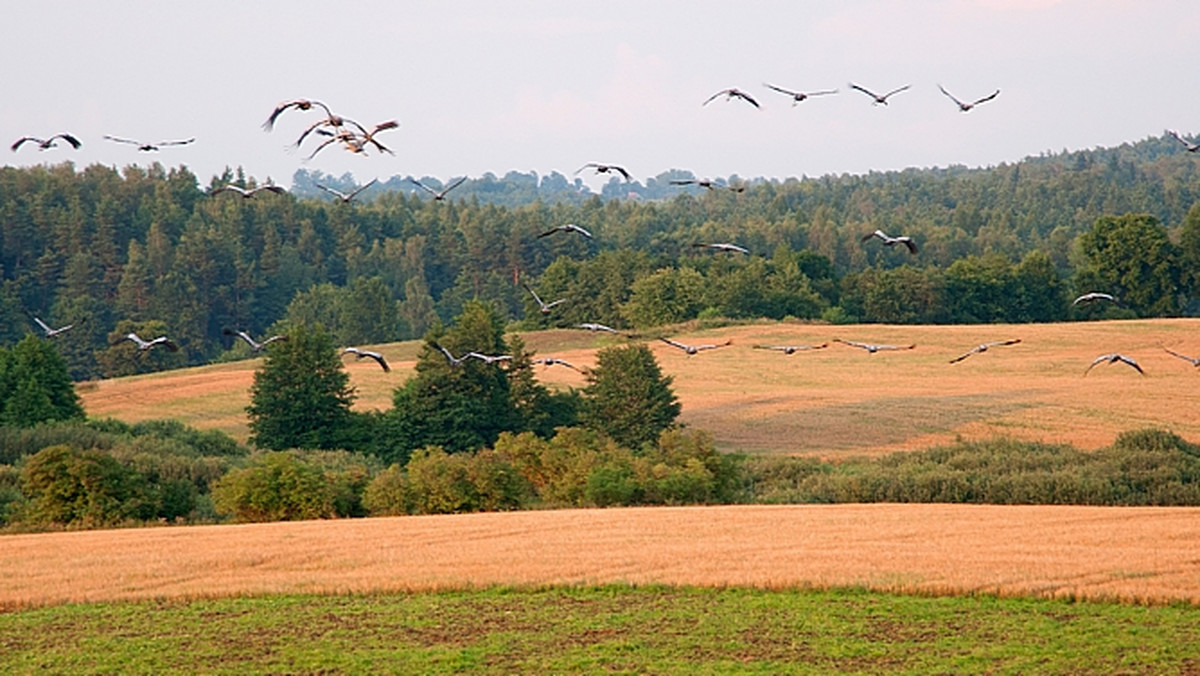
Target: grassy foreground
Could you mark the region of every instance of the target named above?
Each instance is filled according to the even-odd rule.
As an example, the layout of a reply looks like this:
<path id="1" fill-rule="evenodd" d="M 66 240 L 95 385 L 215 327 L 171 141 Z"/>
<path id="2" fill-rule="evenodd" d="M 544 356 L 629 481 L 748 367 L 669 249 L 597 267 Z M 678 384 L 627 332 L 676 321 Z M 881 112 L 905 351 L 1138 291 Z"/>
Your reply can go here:
<path id="1" fill-rule="evenodd" d="M 535 673 L 625 672 L 646 673 L 1104 673 L 1196 673 L 1200 658 L 1185 646 L 1200 646 L 1200 608 L 1176 606 L 1142 606 L 1045 600 L 885 595 L 850 589 L 823 591 L 604 586 L 349 596 L 279 596 L 214 600 L 72 605 L 0 614 L 0 671 L 7 673 L 61 672 L 156 673 L 172 672 Z"/>

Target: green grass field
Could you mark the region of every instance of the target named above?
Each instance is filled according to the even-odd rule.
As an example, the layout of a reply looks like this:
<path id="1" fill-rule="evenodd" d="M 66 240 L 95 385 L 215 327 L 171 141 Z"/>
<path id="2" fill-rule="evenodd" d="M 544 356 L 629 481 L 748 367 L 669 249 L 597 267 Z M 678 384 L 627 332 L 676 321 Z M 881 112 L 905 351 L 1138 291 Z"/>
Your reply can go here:
<path id="1" fill-rule="evenodd" d="M 602 587 L 346 596 L 286 596 L 216 600 L 72 605 L 0 614 L 0 671 L 7 673 L 388 673 L 431 674 L 474 672 L 503 673 L 955 673 L 1174 674 L 1200 671 L 1200 609 L 981 597 L 929 597 L 876 594 L 857 590 L 785 591 L 610 586 Z"/>

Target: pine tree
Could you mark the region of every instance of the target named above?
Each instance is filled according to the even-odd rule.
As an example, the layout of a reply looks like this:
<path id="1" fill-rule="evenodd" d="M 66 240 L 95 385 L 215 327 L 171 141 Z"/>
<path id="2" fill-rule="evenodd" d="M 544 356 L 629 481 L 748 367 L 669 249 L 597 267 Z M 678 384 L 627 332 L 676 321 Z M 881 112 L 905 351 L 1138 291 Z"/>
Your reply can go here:
<path id="1" fill-rule="evenodd" d="M 584 400 L 581 418 L 585 426 L 604 433 L 622 445 L 635 450 L 655 442 L 663 431 L 671 427 L 680 413 L 681 407 L 671 387 L 672 377 L 664 376 L 651 350 L 643 344 L 603 349 L 597 353 L 598 364 L 588 373 L 589 385 L 583 390 Z"/>
<path id="2" fill-rule="evenodd" d="M 251 404 L 247 407 L 252 443 L 266 449 L 308 448 L 327 449 L 337 448 L 345 442 L 354 421 L 350 408 L 355 396 L 331 337 L 323 328 L 298 325 L 288 331 L 289 340 L 273 344 L 260 369 L 256 371 L 251 391 Z"/>
<path id="3" fill-rule="evenodd" d="M 83 419 L 84 412 L 69 375 L 67 364 L 48 339 L 28 335 L 10 350 L 0 350 L 0 424 L 25 427 L 52 420 Z"/>

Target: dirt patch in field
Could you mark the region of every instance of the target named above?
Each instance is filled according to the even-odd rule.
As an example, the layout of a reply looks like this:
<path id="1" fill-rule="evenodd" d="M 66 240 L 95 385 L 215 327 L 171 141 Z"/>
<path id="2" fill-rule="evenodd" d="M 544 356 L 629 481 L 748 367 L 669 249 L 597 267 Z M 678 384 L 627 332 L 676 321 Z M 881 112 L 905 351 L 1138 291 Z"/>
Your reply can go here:
<path id="1" fill-rule="evenodd" d="M 0 540 L 0 567 L 7 579 L 0 589 L 0 608 L 122 599 L 184 598 L 306 592 L 329 593 L 541 585 L 624 583 L 778 588 L 852 586 L 910 593 L 972 593 L 1200 603 L 1200 509 L 875 504 L 808 506 L 747 506 L 546 511 L 197 527 L 181 527 L 4 536 Z"/>

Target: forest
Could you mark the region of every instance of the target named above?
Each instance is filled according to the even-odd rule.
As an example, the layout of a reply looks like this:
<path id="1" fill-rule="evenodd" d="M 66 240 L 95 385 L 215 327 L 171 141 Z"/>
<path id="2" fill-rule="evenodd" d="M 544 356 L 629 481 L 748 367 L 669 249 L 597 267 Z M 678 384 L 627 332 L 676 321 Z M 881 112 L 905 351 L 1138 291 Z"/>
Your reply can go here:
<path id="1" fill-rule="evenodd" d="M 184 166 L 75 167 L 69 163 L 0 170 L 0 345 L 11 346 L 38 329 L 34 317 L 53 327 L 73 326 L 55 339 L 75 381 L 246 357 L 248 346 L 223 333 L 231 328 L 259 335 L 294 323 L 322 324 L 340 346 L 415 338 L 458 315 L 472 299 L 491 304 L 505 323 L 529 329 L 597 322 L 620 328 L 643 328 L 700 317 L 821 319 L 832 322 L 946 323 L 1017 322 L 1196 314 L 1200 264 L 1200 213 L 1192 209 L 1200 190 L 1195 158 L 1166 134 L 1115 148 L 1053 153 L 984 169 L 955 167 L 783 180 L 723 178 L 714 190 L 668 184 L 690 172 L 674 170 L 638 183 L 613 179 L 597 194 L 557 173 L 545 177 L 517 172 L 469 180 L 443 200 L 430 199 L 401 176 L 375 185 L 352 202 L 335 201 L 314 185 L 351 189 L 355 180 L 299 171 L 289 194 L 208 194 L 220 185 L 254 186 L 257 180 L 231 168 L 204 183 Z M 169 335 L 179 352 L 154 351 L 132 359 L 136 346 L 118 339 L 132 331 L 147 337 Z M 913 237 L 918 253 L 861 239 L 875 230 Z M 1076 295 L 1096 290 L 1117 296 L 1119 304 L 1070 305 Z M 539 235 L 565 223 L 576 223 L 595 236 Z M 693 245 L 734 242 L 750 254 L 716 252 Z M 526 286 L 545 299 L 567 299 L 545 315 Z"/>

